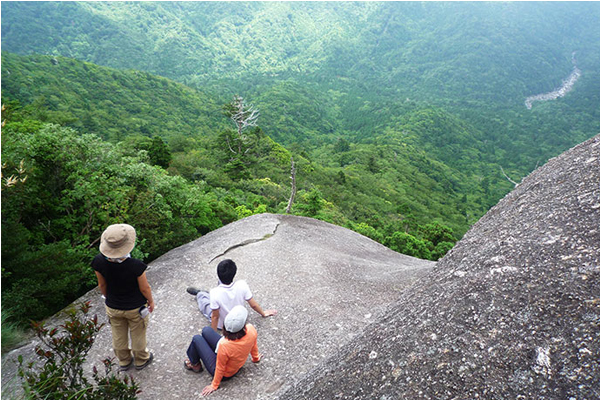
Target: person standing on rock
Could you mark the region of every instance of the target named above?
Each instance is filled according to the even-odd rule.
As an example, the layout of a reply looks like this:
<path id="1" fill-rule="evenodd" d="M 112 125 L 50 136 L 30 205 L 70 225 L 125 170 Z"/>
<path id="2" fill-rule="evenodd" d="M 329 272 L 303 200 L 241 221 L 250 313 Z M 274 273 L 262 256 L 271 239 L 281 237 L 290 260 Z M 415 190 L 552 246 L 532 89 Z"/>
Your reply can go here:
<path id="1" fill-rule="evenodd" d="M 151 363 L 153 359 L 153 354 L 147 350 L 146 329 L 149 319 L 149 313 L 153 311 L 155 307 L 150 286 L 147 280 L 146 273 L 147 265 L 140 260 L 131 258 L 130 253 L 134 249 L 136 238 L 136 230 L 129 224 L 116 224 L 108 227 L 101 236 L 100 253 L 93 260 L 91 264 L 97 277 L 99 288 L 105 298 L 105 306 L 112 333 L 112 343 L 114 352 L 119 361 L 120 371 L 127 371 L 134 363 L 137 370 L 141 370 Z M 131 348 L 129 344 L 129 336 L 131 336 Z"/>
<path id="2" fill-rule="evenodd" d="M 224 321 L 223 338 L 212 328 L 208 326 L 203 328 L 202 335 L 195 335 L 187 350 L 188 359 L 184 360 L 184 367 L 188 370 L 198 373 L 203 372 L 202 364 L 213 377 L 212 383 L 203 389 L 202 395 L 206 396 L 218 389 L 221 380 L 227 380 L 235 375 L 245 363 L 250 354 L 253 363 L 259 363 L 263 357 L 259 352 L 257 344 L 257 332 L 253 325 L 246 323 L 248 313 L 244 305 L 237 305 L 230 311 Z"/>
<path id="3" fill-rule="evenodd" d="M 215 331 L 223 328 L 223 323 L 227 315 L 235 306 L 242 305 L 246 302 L 259 314 L 263 317 L 269 317 L 277 314 L 277 310 L 263 310 L 254 298 L 248 284 L 242 280 L 232 282 L 237 272 L 237 267 L 234 261 L 230 259 L 225 259 L 218 264 L 217 269 L 217 273 L 219 280 L 219 285 L 208 292 L 192 287 L 187 287 L 187 292 L 195 296 L 200 310 L 206 318 L 211 321 L 211 326 Z"/>

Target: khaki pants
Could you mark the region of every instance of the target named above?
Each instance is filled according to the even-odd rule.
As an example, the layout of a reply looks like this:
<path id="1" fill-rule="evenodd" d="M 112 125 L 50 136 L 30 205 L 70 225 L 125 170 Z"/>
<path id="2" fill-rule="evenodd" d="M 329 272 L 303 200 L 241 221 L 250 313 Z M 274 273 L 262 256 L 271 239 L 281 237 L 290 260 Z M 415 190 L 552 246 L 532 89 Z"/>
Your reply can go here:
<path id="1" fill-rule="evenodd" d="M 151 355 L 146 347 L 146 329 L 149 317 L 142 319 L 139 313 L 139 309 L 127 310 L 120 310 L 111 308 L 106 305 L 106 311 L 111 328 L 112 333 L 113 349 L 115 354 L 119 361 L 119 366 L 125 366 L 130 364 L 133 352 L 135 366 L 139 366 L 145 363 Z M 131 337 L 131 349 L 129 346 L 129 334 Z"/>

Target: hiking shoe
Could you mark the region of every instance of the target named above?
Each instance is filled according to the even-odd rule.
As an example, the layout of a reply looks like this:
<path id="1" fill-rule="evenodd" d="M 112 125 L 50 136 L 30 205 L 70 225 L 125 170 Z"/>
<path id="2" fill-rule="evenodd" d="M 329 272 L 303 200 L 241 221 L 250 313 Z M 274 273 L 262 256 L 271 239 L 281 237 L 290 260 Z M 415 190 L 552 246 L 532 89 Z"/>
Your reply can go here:
<path id="1" fill-rule="evenodd" d="M 195 296 L 201 291 L 202 291 L 201 289 L 194 287 L 188 287 L 186 290 L 188 293 L 194 296 Z"/>
<path id="2" fill-rule="evenodd" d="M 185 359 L 187 360 L 184 360 L 184 368 L 187 370 L 189 370 L 196 373 L 201 373 L 203 370 L 202 364 L 199 360 L 198 364 L 195 365 L 190 363 L 189 359 Z"/>
<path id="3" fill-rule="evenodd" d="M 119 366 L 119 370 L 122 372 L 129 370 L 132 365 L 134 360 L 133 357 L 132 357 L 130 361 L 127 365 L 121 365 Z"/>
<path id="4" fill-rule="evenodd" d="M 150 357 L 149 358 L 144 364 L 138 365 L 135 366 L 136 370 L 141 370 L 143 369 L 150 364 L 153 360 L 153 353 L 150 353 Z"/>

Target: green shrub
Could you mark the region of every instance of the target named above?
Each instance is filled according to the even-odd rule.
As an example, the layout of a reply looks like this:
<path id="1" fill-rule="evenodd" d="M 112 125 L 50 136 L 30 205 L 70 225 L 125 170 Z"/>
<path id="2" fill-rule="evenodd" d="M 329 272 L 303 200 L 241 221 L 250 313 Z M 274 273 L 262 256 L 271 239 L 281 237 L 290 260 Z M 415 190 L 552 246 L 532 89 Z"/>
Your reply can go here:
<path id="1" fill-rule="evenodd" d="M 252 215 L 252 210 L 249 210 L 245 205 L 241 205 L 235 208 L 235 209 L 238 219 L 242 219 L 248 217 Z"/>
<path id="2" fill-rule="evenodd" d="M 435 247 L 432 252 L 432 259 L 437 261 L 438 260 L 442 258 L 445 254 L 453 248 L 455 244 L 451 242 L 439 242 Z"/>
<path id="3" fill-rule="evenodd" d="M 424 241 L 404 232 L 394 232 L 391 237 L 386 237 L 386 245 L 391 249 L 398 252 L 423 259 L 431 259 L 431 253 Z"/>
<path id="4" fill-rule="evenodd" d="M 452 243 L 456 241 L 454 234 L 452 229 L 446 226 L 434 221 L 434 222 L 419 226 L 419 230 L 424 240 L 428 241 L 432 243 L 434 247 L 443 242 L 448 242 Z"/>
<path id="5" fill-rule="evenodd" d="M 352 230 L 353 230 L 362 235 L 370 238 L 380 243 L 384 242 L 383 241 L 383 235 L 373 227 L 363 222 L 356 224 L 352 224 Z"/>
<path id="6" fill-rule="evenodd" d="M 126 377 L 122 379 L 113 374 L 112 370 L 114 366 L 113 360 L 109 358 L 103 360 L 103 373 L 98 372 L 97 368 L 93 366 L 93 374 L 94 384 L 90 383 L 84 374 L 83 368 L 87 355 L 93 344 L 96 336 L 103 325 L 98 323 L 97 315 L 88 320 L 87 315 L 90 309 L 90 305 L 88 301 L 79 306 L 79 310 L 71 309 L 66 312 L 67 318 L 63 324 L 58 327 L 50 329 L 42 323 L 32 323 L 37 336 L 42 344 L 35 347 L 35 353 L 44 363 L 39 368 L 33 361 L 24 365 L 23 356 L 18 357 L 19 365 L 18 374 L 22 379 L 22 386 L 27 398 L 36 400 L 57 399 L 82 399 L 86 400 L 117 399 L 121 400 L 136 399 L 139 392 L 138 386 L 132 378 Z"/>

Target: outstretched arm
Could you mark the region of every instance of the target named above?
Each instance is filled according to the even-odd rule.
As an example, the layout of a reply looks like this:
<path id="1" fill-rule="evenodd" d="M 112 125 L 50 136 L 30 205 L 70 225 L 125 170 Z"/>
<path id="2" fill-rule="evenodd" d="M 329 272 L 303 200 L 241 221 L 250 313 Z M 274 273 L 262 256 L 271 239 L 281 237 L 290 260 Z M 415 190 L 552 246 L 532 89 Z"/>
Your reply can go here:
<path id="1" fill-rule="evenodd" d="M 251 298 L 251 299 L 247 301 L 251 308 L 261 315 L 263 317 L 268 317 L 273 316 L 277 314 L 277 310 L 263 310 L 254 298 Z"/>

